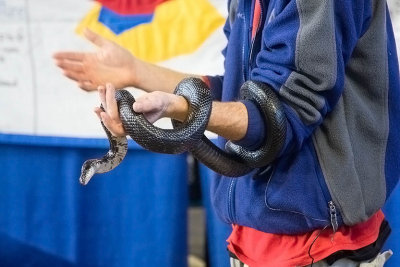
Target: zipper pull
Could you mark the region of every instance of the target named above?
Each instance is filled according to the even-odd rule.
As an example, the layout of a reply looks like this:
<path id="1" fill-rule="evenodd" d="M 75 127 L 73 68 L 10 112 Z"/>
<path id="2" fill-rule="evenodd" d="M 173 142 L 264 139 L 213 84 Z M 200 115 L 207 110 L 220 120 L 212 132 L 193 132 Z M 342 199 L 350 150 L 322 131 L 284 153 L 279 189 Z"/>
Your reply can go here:
<path id="1" fill-rule="evenodd" d="M 330 216 L 331 223 L 333 230 L 334 234 L 336 232 L 338 228 L 337 215 L 336 209 L 335 205 L 333 201 L 329 201 L 328 204 L 329 204 Z"/>

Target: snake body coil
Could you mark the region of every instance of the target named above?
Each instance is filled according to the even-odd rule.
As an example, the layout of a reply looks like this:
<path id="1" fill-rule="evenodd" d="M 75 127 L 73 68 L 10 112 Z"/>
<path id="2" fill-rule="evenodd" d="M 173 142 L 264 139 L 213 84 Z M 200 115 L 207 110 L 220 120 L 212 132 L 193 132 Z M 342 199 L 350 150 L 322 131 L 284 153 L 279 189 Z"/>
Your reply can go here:
<path id="1" fill-rule="evenodd" d="M 143 115 L 134 112 L 132 106 L 135 100 L 128 91 L 122 90 L 115 92 L 122 123 L 127 134 L 135 141 L 146 149 L 160 153 L 175 154 L 190 151 L 194 157 L 211 169 L 225 176 L 238 177 L 247 174 L 255 168 L 259 168 L 270 164 L 277 156 L 283 144 L 286 131 L 286 120 L 280 102 L 274 92 L 266 85 L 262 83 L 249 81 L 244 84 L 241 89 L 241 97 L 255 102 L 263 113 L 267 127 L 267 139 L 258 150 L 250 151 L 230 141 L 226 144 L 226 151 L 222 150 L 211 142 L 204 134 L 211 112 L 212 101 L 209 89 L 202 80 L 195 78 L 187 78 L 179 83 L 174 93 L 184 97 L 189 102 L 189 112 L 185 122 L 173 121 L 174 129 L 161 129 L 148 122 Z M 126 138 L 114 138 L 107 129 L 103 126 L 110 141 L 110 151 L 101 159 L 86 161 L 82 167 L 80 182 L 85 185 L 95 173 L 106 172 L 116 167 L 122 160 L 126 152 Z"/>

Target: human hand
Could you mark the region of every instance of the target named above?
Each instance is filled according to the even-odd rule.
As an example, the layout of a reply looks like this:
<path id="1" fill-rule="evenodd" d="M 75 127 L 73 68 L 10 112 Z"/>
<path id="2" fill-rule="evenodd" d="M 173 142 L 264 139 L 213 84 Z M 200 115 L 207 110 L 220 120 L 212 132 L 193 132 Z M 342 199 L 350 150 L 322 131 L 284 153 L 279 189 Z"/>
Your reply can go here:
<path id="1" fill-rule="evenodd" d="M 188 104 L 184 97 L 159 91 L 155 91 L 150 93 L 145 93 L 134 100 L 136 100 L 133 104 L 133 110 L 137 113 L 142 113 L 147 120 L 152 123 L 163 117 L 170 117 L 177 120 L 184 121 L 186 118 L 188 111 Z M 115 97 L 115 89 L 113 85 L 107 82 L 106 86 L 99 86 L 98 90 L 101 102 L 104 110 L 98 107 L 94 110 L 97 115 L 102 121 L 108 130 L 115 136 L 125 136 L 126 134 L 120 118 L 117 103 Z"/>
<path id="2" fill-rule="evenodd" d="M 164 117 L 168 117 L 182 121 L 186 118 L 188 110 L 188 103 L 183 97 L 172 94 L 159 91 L 155 91 L 150 93 L 146 93 L 136 98 L 136 101 L 133 105 L 133 110 L 138 113 L 143 113 L 144 117 L 151 123 L 153 123 L 159 119 Z"/>
<path id="3" fill-rule="evenodd" d="M 103 86 L 98 86 L 98 91 L 100 99 L 103 109 L 99 107 L 95 107 L 94 111 L 107 129 L 112 133 L 112 135 L 121 137 L 126 135 L 126 133 L 119 116 L 119 112 L 117 103 L 115 97 L 115 89 L 113 85 L 108 82 L 105 87 Z"/>
<path id="4" fill-rule="evenodd" d="M 97 52 L 56 52 L 53 56 L 56 62 L 56 65 L 62 69 L 65 76 L 77 82 L 80 88 L 87 91 L 91 91 L 96 90 L 98 86 L 106 84 L 106 82 L 110 82 L 117 88 L 121 88 L 136 84 L 135 83 L 135 71 L 134 64 L 137 59 L 127 50 L 117 44 L 106 39 L 87 29 L 84 30 L 84 36 L 91 42 L 97 46 Z"/>

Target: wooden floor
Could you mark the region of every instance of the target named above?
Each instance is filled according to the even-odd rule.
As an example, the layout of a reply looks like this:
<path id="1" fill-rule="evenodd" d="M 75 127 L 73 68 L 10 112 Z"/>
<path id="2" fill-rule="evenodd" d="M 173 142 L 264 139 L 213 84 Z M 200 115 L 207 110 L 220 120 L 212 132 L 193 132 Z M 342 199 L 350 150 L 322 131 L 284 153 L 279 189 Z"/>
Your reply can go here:
<path id="1" fill-rule="evenodd" d="M 190 207 L 188 214 L 188 221 L 189 227 L 188 225 L 189 245 L 189 252 L 188 263 L 189 267 L 205 267 L 206 265 L 204 260 L 205 258 L 205 224 L 204 211 L 202 207 Z"/>

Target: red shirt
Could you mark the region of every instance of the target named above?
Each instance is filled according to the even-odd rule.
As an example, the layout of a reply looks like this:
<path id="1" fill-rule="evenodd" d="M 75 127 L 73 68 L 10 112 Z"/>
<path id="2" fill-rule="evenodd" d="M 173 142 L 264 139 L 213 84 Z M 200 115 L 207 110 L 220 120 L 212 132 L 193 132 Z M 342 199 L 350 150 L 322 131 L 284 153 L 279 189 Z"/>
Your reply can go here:
<path id="1" fill-rule="evenodd" d="M 261 7 L 260 0 L 256 0 L 255 3 L 253 14 L 252 31 L 252 39 L 254 39 L 258 29 L 260 25 L 261 15 Z"/>
<path id="2" fill-rule="evenodd" d="M 311 264 L 312 260 L 308 253 L 311 245 L 312 247 L 310 252 L 315 262 L 319 261 L 340 250 L 355 250 L 369 245 L 377 240 L 381 224 L 384 218 L 383 212 L 379 211 L 367 221 L 353 226 L 342 226 L 334 234 L 331 228 L 322 231 L 316 230 L 310 233 L 299 235 L 282 235 L 265 233 L 251 228 L 238 225 L 233 225 L 233 230 L 228 239 L 228 249 L 232 252 L 244 263 L 252 267 L 257 267 L 278 266 L 282 267 L 289 266 L 303 266 Z M 312 244 L 318 233 L 319 235 L 313 245 Z"/>

